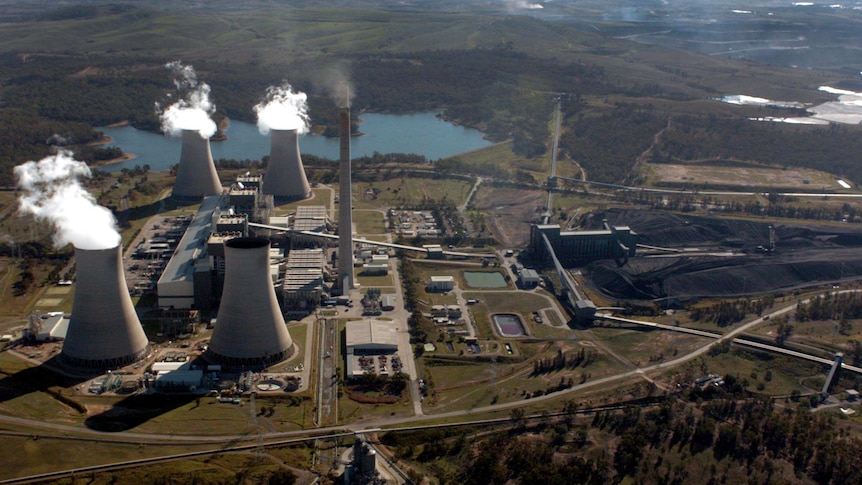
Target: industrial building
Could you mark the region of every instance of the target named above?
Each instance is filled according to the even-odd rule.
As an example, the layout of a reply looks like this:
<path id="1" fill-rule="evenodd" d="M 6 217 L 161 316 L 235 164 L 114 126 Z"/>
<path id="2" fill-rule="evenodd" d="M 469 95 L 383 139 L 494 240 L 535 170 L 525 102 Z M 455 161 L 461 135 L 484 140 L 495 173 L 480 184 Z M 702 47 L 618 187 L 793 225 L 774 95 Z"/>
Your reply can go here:
<path id="1" fill-rule="evenodd" d="M 123 271 L 121 246 L 104 249 L 86 249 L 74 248 L 77 271 L 73 308 L 60 358 L 64 364 L 73 367 L 102 370 L 121 367 L 142 359 L 147 353 L 149 344 L 131 300 Z"/>
<path id="2" fill-rule="evenodd" d="M 324 277 L 326 270 L 325 256 L 322 248 L 315 249 L 293 249 L 288 252 L 286 268 L 280 289 L 285 312 L 297 311 L 307 313 L 319 305 L 326 291 L 324 284 Z"/>
<path id="3" fill-rule="evenodd" d="M 295 231 L 301 231 L 317 233 L 325 233 L 330 231 L 331 225 L 328 216 L 328 210 L 325 206 L 311 205 L 297 207 L 290 226 Z M 290 234 L 290 245 L 292 248 L 313 247 L 318 247 L 321 243 L 320 238 L 295 232 Z"/>
<path id="4" fill-rule="evenodd" d="M 454 289 L 454 276 L 431 276 L 429 284 L 427 286 L 427 290 L 431 292 L 445 292 L 450 291 Z"/>
<path id="5" fill-rule="evenodd" d="M 537 271 L 532 269 L 526 268 L 519 271 L 518 276 L 518 286 L 523 289 L 531 289 L 536 287 L 540 284 L 541 278 Z"/>
<path id="6" fill-rule="evenodd" d="M 158 304 L 160 308 L 190 309 L 195 308 L 203 310 L 209 309 L 211 302 L 211 261 L 204 257 L 207 253 L 213 219 L 217 209 L 224 203 L 221 196 L 209 196 L 204 199 L 180 241 L 173 256 L 168 263 L 157 283 Z"/>
<path id="7" fill-rule="evenodd" d="M 42 342 L 64 340 L 66 336 L 70 319 L 62 312 L 51 312 L 43 315 L 37 309 L 28 318 L 28 323 L 24 330 L 22 335 L 24 339 L 38 342 Z"/>
<path id="8" fill-rule="evenodd" d="M 366 373 L 374 373 L 380 375 L 385 375 L 397 372 L 400 367 L 400 362 L 397 358 L 398 343 L 395 322 L 372 319 L 366 319 L 355 321 L 347 321 L 345 329 L 346 361 L 346 377 L 350 378 L 362 375 Z"/>
<path id="9" fill-rule="evenodd" d="M 550 263 L 552 259 L 542 238 L 543 234 L 548 240 L 561 264 L 568 267 L 592 260 L 603 259 L 616 259 L 620 261 L 624 261 L 631 257 L 635 256 L 638 235 L 627 226 L 611 226 L 604 222 L 605 229 L 601 230 L 581 231 L 562 231 L 558 225 L 550 224 L 533 225 L 531 228 L 530 253 L 533 259 Z"/>
<path id="10" fill-rule="evenodd" d="M 396 301 L 396 296 L 391 294 L 386 294 L 381 296 L 380 303 L 380 308 L 385 311 L 391 311 L 395 309 Z"/>

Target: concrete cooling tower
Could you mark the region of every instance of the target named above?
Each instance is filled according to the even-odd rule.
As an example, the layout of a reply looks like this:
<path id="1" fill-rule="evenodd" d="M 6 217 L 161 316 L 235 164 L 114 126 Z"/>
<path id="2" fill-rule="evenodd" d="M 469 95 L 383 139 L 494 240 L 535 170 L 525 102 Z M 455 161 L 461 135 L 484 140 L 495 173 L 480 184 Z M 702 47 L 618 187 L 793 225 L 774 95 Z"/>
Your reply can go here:
<path id="1" fill-rule="evenodd" d="M 178 199 L 200 199 L 206 196 L 222 194 L 222 187 L 217 174 L 213 160 L 209 140 L 200 136 L 199 132 L 195 130 L 182 130 L 182 146 L 175 184 L 171 196 Z"/>
<path id="2" fill-rule="evenodd" d="M 95 369 L 109 369 L 121 367 L 141 359 L 147 354 L 148 342 L 129 295 L 122 267 L 121 246 L 108 249 L 87 250 L 75 248 L 77 270 L 76 285 L 73 307 L 66 338 L 60 355 L 61 361 L 71 366 Z"/>
<path id="3" fill-rule="evenodd" d="M 278 203 L 307 198 L 311 195 L 310 187 L 301 161 L 297 130 L 291 130 L 271 129 L 271 150 L 267 168 L 261 192 L 266 195 L 273 195 Z"/>
<path id="4" fill-rule="evenodd" d="M 225 273 L 221 304 L 216 325 L 211 337 L 206 359 L 230 367 L 263 368 L 283 360 L 290 356 L 292 351 L 292 342 L 276 298 L 269 267 L 269 242 L 266 238 L 240 237 L 225 242 Z"/>

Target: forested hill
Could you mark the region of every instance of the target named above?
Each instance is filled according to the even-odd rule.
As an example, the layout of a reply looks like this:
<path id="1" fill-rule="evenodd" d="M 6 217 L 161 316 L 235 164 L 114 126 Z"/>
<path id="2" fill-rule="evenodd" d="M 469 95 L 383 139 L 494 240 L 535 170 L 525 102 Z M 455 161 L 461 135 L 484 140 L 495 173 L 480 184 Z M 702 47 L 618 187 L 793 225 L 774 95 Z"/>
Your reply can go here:
<path id="1" fill-rule="evenodd" d="M 831 99 L 815 86 L 840 80 L 842 75 L 751 65 L 604 37 L 596 29 L 543 21 L 527 17 L 440 13 L 393 12 L 341 9 L 268 9 L 264 11 L 170 12 L 124 5 L 109 7 L 63 7 L 3 25 L 0 36 L 0 126 L 12 127 L 0 144 L 0 186 L 11 183 L 11 166 L 44 155 L 52 131 L 71 144 L 89 141 L 98 136 L 86 128 L 126 120 L 140 129 L 157 130 L 157 119 L 152 105 L 173 87 L 164 63 L 178 58 L 195 67 L 201 80 L 210 83 L 218 114 L 241 120 L 253 120 L 252 106 L 259 101 L 267 86 L 288 82 L 310 95 L 311 120 L 325 131 L 336 110 L 322 86 L 335 65 L 346 70 L 355 88 L 354 111 L 402 112 L 440 108 L 448 118 L 481 129 L 494 139 L 513 139 L 515 151 L 524 157 L 545 153 L 555 98 L 564 93 L 563 153 L 581 161 L 591 178 L 602 181 L 626 180 L 635 161 L 669 119 L 684 116 L 696 127 L 705 119 L 719 119 L 746 146 L 763 146 L 758 139 L 772 132 L 749 130 L 748 118 L 755 109 L 729 107 L 709 99 L 722 93 L 748 92 L 756 85 L 758 95 L 816 103 Z M 811 150 L 824 155 L 817 160 L 835 160 L 849 179 L 862 180 L 855 163 L 822 136 L 811 136 Z M 761 150 L 757 162 L 787 163 L 785 156 Z M 685 158 L 686 149 L 668 145 L 660 152 L 674 159 Z M 859 137 L 858 128 L 846 128 L 843 136 Z M 790 128 L 776 127 L 771 130 L 793 136 Z M 811 159 L 790 162 L 811 165 Z"/>
<path id="2" fill-rule="evenodd" d="M 795 396 L 780 404 L 758 399 L 719 397 L 711 388 L 693 393 L 713 398 L 699 405 L 669 400 L 646 410 L 634 405 L 622 412 L 599 412 L 589 420 L 576 420 L 570 415 L 561 420 L 527 421 L 521 413 L 512 412 L 512 429 L 500 432 L 476 432 L 467 437 L 460 431 L 436 430 L 385 434 L 381 439 L 401 460 L 437 477 L 441 483 L 482 484 L 494 483 L 531 484 L 607 484 L 611 483 L 670 484 L 778 483 L 785 484 L 858 484 L 862 478 L 862 441 L 852 436 L 847 423 L 821 413 L 810 413 L 805 400 Z M 746 380 L 726 375 L 727 387 L 740 391 Z"/>

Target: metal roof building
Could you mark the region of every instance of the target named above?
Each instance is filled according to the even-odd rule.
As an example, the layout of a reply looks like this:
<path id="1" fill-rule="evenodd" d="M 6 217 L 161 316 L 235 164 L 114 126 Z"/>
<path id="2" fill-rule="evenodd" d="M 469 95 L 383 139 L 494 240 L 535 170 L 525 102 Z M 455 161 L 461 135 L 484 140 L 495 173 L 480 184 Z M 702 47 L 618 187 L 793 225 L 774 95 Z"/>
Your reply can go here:
<path id="1" fill-rule="evenodd" d="M 393 351 L 397 350 L 397 334 L 394 322 L 372 319 L 355 321 L 348 321 L 346 324 L 346 344 L 349 354 L 353 350 L 376 350 Z"/>
<path id="2" fill-rule="evenodd" d="M 297 230 L 317 232 L 325 232 L 328 212 L 326 206 L 302 206 L 297 207 L 293 222 L 293 229 Z"/>
<path id="3" fill-rule="evenodd" d="M 222 196 L 211 196 L 204 199 L 179 243 L 173 256 L 157 282 L 158 304 L 161 308 L 189 309 L 195 306 L 195 272 L 210 273 L 210 263 L 208 258 L 202 258 L 207 252 L 207 242 L 210 238 L 212 214 L 219 206 L 222 200 Z"/>
<path id="4" fill-rule="evenodd" d="M 360 375 L 366 372 L 386 373 L 391 362 L 388 356 L 397 352 L 398 348 L 397 330 L 394 321 L 388 321 L 372 319 L 354 321 L 347 321 L 345 331 L 345 341 L 347 352 L 346 357 L 346 374 L 348 378 Z"/>

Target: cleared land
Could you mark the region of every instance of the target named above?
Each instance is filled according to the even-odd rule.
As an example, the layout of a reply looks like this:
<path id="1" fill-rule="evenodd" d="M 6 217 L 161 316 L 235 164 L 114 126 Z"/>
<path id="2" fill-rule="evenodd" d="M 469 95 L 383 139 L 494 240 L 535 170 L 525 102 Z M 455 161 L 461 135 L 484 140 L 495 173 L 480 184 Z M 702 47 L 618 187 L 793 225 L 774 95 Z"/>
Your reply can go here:
<path id="1" fill-rule="evenodd" d="M 648 168 L 653 184 L 657 186 L 700 186 L 707 184 L 711 187 L 727 187 L 800 190 L 840 189 L 835 176 L 820 171 L 796 168 L 744 167 L 731 167 L 704 163 L 702 164 L 649 164 Z"/>

